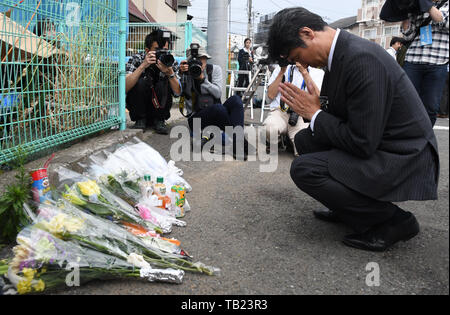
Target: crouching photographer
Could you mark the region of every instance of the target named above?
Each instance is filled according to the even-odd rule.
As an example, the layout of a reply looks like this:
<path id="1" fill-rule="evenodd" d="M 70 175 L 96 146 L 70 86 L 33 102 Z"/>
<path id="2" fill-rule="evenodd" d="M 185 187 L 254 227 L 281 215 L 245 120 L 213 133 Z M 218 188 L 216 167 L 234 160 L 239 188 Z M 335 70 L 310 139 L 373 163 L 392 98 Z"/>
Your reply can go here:
<path id="1" fill-rule="evenodd" d="M 130 115 L 131 120 L 136 122 L 133 129 L 143 129 L 150 127 L 160 134 L 168 134 L 168 129 L 164 121 L 170 118 L 170 112 L 173 102 L 172 97 L 181 95 L 181 84 L 174 70 L 176 63 L 174 58 L 168 50 L 170 39 L 170 32 L 159 30 L 155 30 L 145 38 L 145 51 L 136 55 L 131 58 L 126 66 L 127 77 L 126 78 L 126 87 L 127 97 L 126 102 Z"/>
<path id="2" fill-rule="evenodd" d="M 308 71 L 317 87 L 321 87 L 323 79 L 324 72 L 321 70 L 309 67 L 308 69 L 302 68 L 300 64 L 294 65 L 285 64 L 281 64 L 276 66 L 269 81 L 268 96 L 272 101 L 270 105 L 270 112 L 264 123 L 267 134 L 266 139 L 271 139 L 270 134 L 278 134 L 278 142 L 283 137 L 287 137 L 293 146 L 295 156 L 299 155 L 298 154 L 294 141 L 296 134 L 301 130 L 306 128 L 310 125 L 305 122 L 303 118 L 289 108 L 281 99 L 281 94 L 279 91 L 280 84 L 287 82 L 291 83 L 303 90 L 306 90 L 306 84 L 301 71 Z"/>
<path id="3" fill-rule="evenodd" d="M 219 65 L 208 64 L 207 61 L 212 58 L 207 54 L 205 49 L 197 44 L 192 44 L 191 49 L 187 51 L 187 60 L 181 62 L 179 70 L 183 89 L 180 104 L 183 113 L 188 119 L 188 123 L 191 131 L 193 131 L 194 125 L 194 119 L 199 118 L 201 122 L 201 131 L 210 126 L 215 126 L 219 128 L 224 132 L 227 126 L 231 126 L 234 128 L 238 126 L 244 128 L 244 110 L 241 98 L 237 96 L 233 96 L 226 100 L 225 104 L 221 104 L 222 85 L 222 70 Z M 233 135 L 233 157 L 236 159 L 242 159 L 246 160 L 248 153 L 248 143 L 244 138 L 244 156 L 240 157 L 236 156 L 236 135 Z M 202 137 L 202 147 L 213 138 L 209 137 Z M 225 146 L 225 139 L 221 142 Z M 222 152 L 226 152 L 223 148 Z"/>

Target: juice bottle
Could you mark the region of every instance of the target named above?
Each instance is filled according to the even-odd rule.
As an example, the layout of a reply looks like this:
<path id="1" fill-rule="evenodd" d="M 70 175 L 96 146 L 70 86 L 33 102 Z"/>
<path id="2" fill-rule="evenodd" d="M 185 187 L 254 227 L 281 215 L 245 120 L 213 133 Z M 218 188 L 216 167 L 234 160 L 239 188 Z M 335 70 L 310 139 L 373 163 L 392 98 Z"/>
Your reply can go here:
<path id="1" fill-rule="evenodd" d="M 144 181 L 140 183 L 141 189 L 141 193 L 143 197 L 149 199 L 153 195 L 154 189 L 153 183 L 151 180 L 151 176 L 149 175 L 145 175 L 144 177 Z"/>
<path id="2" fill-rule="evenodd" d="M 171 199 L 166 193 L 166 186 L 165 186 L 163 177 L 158 177 L 157 180 L 157 184 L 155 184 L 154 188 L 154 192 L 158 197 L 158 198 L 162 204 L 160 208 L 169 210 L 171 206 Z"/>
<path id="3" fill-rule="evenodd" d="M 157 182 L 154 186 L 154 192 L 155 194 L 160 196 L 164 194 L 165 196 L 166 192 L 166 187 L 164 183 L 164 178 L 162 177 L 157 177 Z"/>

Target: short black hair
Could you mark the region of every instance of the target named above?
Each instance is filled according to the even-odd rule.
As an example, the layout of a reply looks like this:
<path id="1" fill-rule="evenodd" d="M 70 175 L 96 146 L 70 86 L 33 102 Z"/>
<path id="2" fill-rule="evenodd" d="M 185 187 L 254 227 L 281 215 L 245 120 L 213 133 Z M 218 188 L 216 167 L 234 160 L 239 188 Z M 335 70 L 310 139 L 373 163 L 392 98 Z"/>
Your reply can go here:
<path id="1" fill-rule="evenodd" d="M 244 45 L 247 41 L 250 41 L 251 43 L 251 39 L 250 38 L 246 38 L 244 41 Z"/>
<path id="2" fill-rule="evenodd" d="M 405 41 L 403 38 L 399 37 L 393 37 L 390 43 L 390 45 L 391 47 L 398 42 L 400 42 L 402 44 L 406 43 L 405 42 Z"/>
<path id="3" fill-rule="evenodd" d="M 306 47 L 304 41 L 300 39 L 299 34 L 300 29 L 307 27 L 315 31 L 324 31 L 326 26 L 329 26 L 318 14 L 313 13 L 302 7 L 296 7 L 294 8 L 287 8 L 277 13 L 273 19 L 270 29 L 267 44 L 268 45 L 269 57 L 272 61 L 280 61 L 280 55 L 287 56 L 290 50 L 299 47 Z"/>
<path id="4" fill-rule="evenodd" d="M 153 42 L 157 42 L 160 48 L 164 47 L 167 42 L 171 43 L 170 42 L 171 34 L 169 31 L 165 31 L 160 29 L 156 29 L 148 35 L 146 36 L 145 41 L 145 46 L 146 48 L 151 49 Z"/>

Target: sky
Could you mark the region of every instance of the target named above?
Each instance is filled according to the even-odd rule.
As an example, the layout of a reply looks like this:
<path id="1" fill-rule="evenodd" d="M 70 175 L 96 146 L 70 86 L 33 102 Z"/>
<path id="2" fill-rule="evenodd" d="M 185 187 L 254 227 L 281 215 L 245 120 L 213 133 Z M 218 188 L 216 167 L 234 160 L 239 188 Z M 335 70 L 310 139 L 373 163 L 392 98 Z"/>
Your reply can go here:
<path id="1" fill-rule="evenodd" d="M 357 11 L 361 6 L 362 0 L 347 0 L 343 1 L 339 0 L 253 0 L 253 10 L 262 15 L 280 11 L 282 9 L 295 6 L 302 6 L 313 12 L 322 16 L 327 23 L 331 23 L 342 18 L 353 16 L 357 15 Z M 247 0 L 231 0 L 231 33 L 247 35 Z M 188 14 L 194 16 L 193 23 L 196 27 L 207 26 L 208 10 L 208 1 L 215 1 L 213 0 L 190 0 L 192 7 L 188 7 Z M 260 20 L 255 18 L 255 22 Z"/>

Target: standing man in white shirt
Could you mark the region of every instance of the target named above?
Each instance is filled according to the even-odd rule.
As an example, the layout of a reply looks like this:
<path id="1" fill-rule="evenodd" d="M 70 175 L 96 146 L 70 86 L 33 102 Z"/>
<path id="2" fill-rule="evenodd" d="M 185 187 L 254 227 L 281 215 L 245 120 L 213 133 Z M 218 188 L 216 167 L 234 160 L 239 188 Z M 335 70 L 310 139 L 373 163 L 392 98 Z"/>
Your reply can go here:
<path id="1" fill-rule="evenodd" d="M 398 37 L 393 37 L 390 43 L 390 49 L 389 47 L 386 51 L 395 59 L 397 59 L 397 55 L 399 50 L 403 45 L 405 41 L 402 38 Z"/>
<path id="2" fill-rule="evenodd" d="M 289 82 L 304 90 L 306 89 L 306 84 L 299 70 L 300 64 L 282 67 L 276 66 L 269 81 L 268 98 L 272 100 L 270 107 L 270 113 L 264 123 L 267 134 L 267 139 L 271 139 L 270 135 L 276 133 L 278 136 L 277 140 L 280 141 L 281 135 L 287 134 L 293 145 L 296 134 L 301 130 L 309 126 L 302 117 L 291 117 L 297 113 L 291 111 L 281 100 L 281 94 L 279 91 L 280 84 L 283 82 Z M 324 73 L 322 70 L 309 67 L 308 70 L 315 84 L 320 87 L 322 84 Z M 298 152 L 294 144 L 294 156 L 298 156 Z"/>

